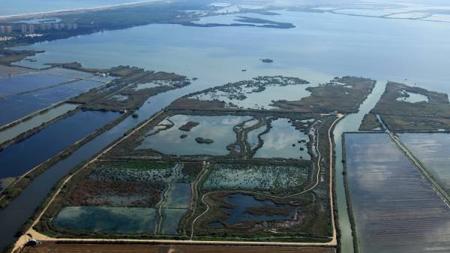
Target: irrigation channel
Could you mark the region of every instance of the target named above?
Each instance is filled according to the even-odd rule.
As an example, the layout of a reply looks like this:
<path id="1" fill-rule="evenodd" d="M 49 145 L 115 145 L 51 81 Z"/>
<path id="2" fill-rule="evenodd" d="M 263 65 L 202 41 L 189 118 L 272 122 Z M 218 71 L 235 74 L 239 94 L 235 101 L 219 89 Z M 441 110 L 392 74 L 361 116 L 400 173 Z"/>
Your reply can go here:
<path id="1" fill-rule="evenodd" d="M 205 88 L 196 85 L 192 85 L 180 89 L 171 91 L 149 98 L 143 106 L 137 110 L 138 118 L 130 116 L 110 130 L 98 136 L 93 140 L 80 148 L 69 156 L 49 168 L 42 174 L 35 178 L 33 182 L 15 199 L 5 208 L 0 210 L 0 223 L 3 227 L 0 231 L 0 252 L 17 240 L 16 234 L 21 228 L 33 215 L 59 181 L 70 173 L 79 165 L 89 160 L 108 146 L 119 139 L 127 132 L 145 121 L 153 115 L 167 106 L 177 98 L 182 96 Z M 365 114 L 371 110 L 379 99 L 384 90 L 385 82 L 378 82 L 373 91 L 360 107 L 359 112 L 347 116 L 338 123 L 334 131 L 334 135 L 336 158 L 336 185 L 337 205 L 339 216 L 342 252 L 350 253 L 353 252 L 353 247 L 351 229 L 348 217 L 347 207 L 342 173 L 343 169 L 342 161 L 342 145 L 341 138 L 343 133 L 349 131 L 357 131 L 362 120 Z"/>
<path id="2" fill-rule="evenodd" d="M 386 81 L 377 81 L 376 85 L 372 92 L 365 101 L 361 104 L 358 112 L 356 113 L 345 116 L 336 126 L 333 133 L 335 145 L 335 186 L 336 198 L 335 202 L 337 206 L 340 238 L 340 252 L 349 253 L 354 253 L 352 231 L 350 223 L 346 196 L 344 184 L 343 166 L 342 139 L 343 133 L 348 132 L 354 132 L 358 131 L 364 117 L 364 115 L 371 111 L 381 97 L 385 89 L 386 85 Z"/>

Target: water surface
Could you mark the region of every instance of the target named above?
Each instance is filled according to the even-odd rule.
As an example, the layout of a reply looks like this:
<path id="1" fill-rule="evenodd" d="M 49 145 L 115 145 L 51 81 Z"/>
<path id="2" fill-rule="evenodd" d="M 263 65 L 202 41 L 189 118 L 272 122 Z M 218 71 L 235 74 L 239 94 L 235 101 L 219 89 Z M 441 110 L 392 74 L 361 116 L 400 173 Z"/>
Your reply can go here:
<path id="1" fill-rule="evenodd" d="M 81 139 L 115 119 L 121 114 L 110 112 L 86 111 L 79 111 L 73 115 L 57 121 L 53 123 L 34 135 L 20 142 L 7 147 L 6 149 L 0 152 L 0 178 L 20 176 L 37 165 L 52 157 L 66 148 L 75 142 Z"/>
<path id="2" fill-rule="evenodd" d="M 407 133 L 403 134 L 398 134 L 401 140 L 414 155 L 416 157 L 424 164 L 426 169 L 432 174 L 434 178 L 440 185 L 440 186 L 450 194 L 450 134 L 442 133 L 443 134 L 427 133 Z"/>

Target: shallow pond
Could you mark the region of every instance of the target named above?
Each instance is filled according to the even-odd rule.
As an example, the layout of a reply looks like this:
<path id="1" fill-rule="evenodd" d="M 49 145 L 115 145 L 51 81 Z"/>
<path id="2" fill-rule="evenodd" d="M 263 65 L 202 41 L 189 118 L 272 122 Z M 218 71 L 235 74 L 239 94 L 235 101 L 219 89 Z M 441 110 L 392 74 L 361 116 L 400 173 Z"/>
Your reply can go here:
<path id="1" fill-rule="evenodd" d="M 228 224 L 235 224 L 245 222 L 250 222 L 254 221 L 257 222 L 270 221 L 274 221 L 287 220 L 293 217 L 296 208 L 292 208 L 291 212 L 288 216 L 282 215 L 258 215 L 250 214 L 248 211 L 249 208 L 264 208 L 287 207 L 283 206 L 277 205 L 273 202 L 269 200 L 257 200 L 254 196 L 242 194 L 240 193 L 228 195 L 225 199 L 225 201 L 233 206 L 231 209 L 226 209 L 229 215 L 226 222 Z"/>
<path id="2" fill-rule="evenodd" d="M 259 158 L 288 158 L 310 160 L 311 158 L 308 152 L 307 146 L 307 142 L 309 142 L 309 138 L 307 134 L 298 130 L 289 122 L 291 120 L 284 118 L 283 118 L 272 121 L 272 127 L 269 132 L 261 136 L 264 142 L 263 146 L 257 150 L 254 157 Z"/>
<path id="3" fill-rule="evenodd" d="M 138 208 L 116 207 L 103 207 L 85 206 L 81 207 L 75 206 L 70 206 L 62 209 L 56 217 L 53 222 L 55 226 L 63 229 L 67 229 L 76 232 L 115 234 L 149 234 L 153 233 L 155 225 L 155 209 L 151 208 Z"/>
<path id="4" fill-rule="evenodd" d="M 70 145 L 92 133 L 118 117 L 120 113 L 109 112 L 87 111 L 80 111 L 66 118 L 57 121 L 51 124 L 37 133 L 21 142 L 9 146 L 4 150 L 0 152 L 0 178 L 20 176 L 29 170 L 60 152 Z"/>
<path id="5" fill-rule="evenodd" d="M 233 130 L 233 127 L 246 120 L 252 119 L 251 117 L 245 116 L 198 116 L 177 115 L 167 118 L 175 124 L 174 126 L 166 130 L 163 130 L 156 134 L 146 137 L 137 149 L 153 149 L 165 154 L 184 155 L 225 155 L 230 152 L 225 148 L 236 140 L 236 135 Z M 188 132 L 180 130 L 178 128 L 190 121 L 201 123 Z M 195 139 L 199 137 L 211 139 L 215 142 L 209 144 L 198 144 Z M 180 137 L 184 134 L 188 135 L 184 138 Z"/>
<path id="6" fill-rule="evenodd" d="M 273 85 L 275 86 L 267 86 L 265 90 L 260 92 L 254 92 L 250 90 L 244 91 L 246 98 L 242 100 L 236 99 L 231 99 L 228 97 L 229 93 L 219 92 L 212 94 L 203 94 L 197 97 L 198 99 L 203 100 L 210 100 L 217 99 L 223 101 L 227 104 L 231 104 L 240 108 L 261 109 L 276 109 L 279 107 L 272 106 L 272 102 L 280 100 L 296 101 L 301 99 L 310 95 L 310 92 L 306 90 L 307 85 L 293 85 L 279 86 Z"/>
<path id="7" fill-rule="evenodd" d="M 416 93 L 404 91 L 404 90 L 400 93 L 402 93 L 402 96 L 399 97 L 395 100 L 400 101 L 412 103 L 425 102 L 427 102 L 428 104 L 429 100 L 428 97 L 424 95 Z"/>
<path id="8" fill-rule="evenodd" d="M 165 205 L 166 208 L 186 208 L 190 207 L 191 199 L 192 198 L 191 185 L 186 183 L 176 183 L 172 185 L 170 190 L 168 194 L 167 201 Z"/>
<path id="9" fill-rule="evenodd" d="M 163 209 L 163 216 L 164 216 L 161 229 L 160 234 L 167 235 L 178 235 L 177 230 L 179 223 L 187 211 L 187 209 Z"/>

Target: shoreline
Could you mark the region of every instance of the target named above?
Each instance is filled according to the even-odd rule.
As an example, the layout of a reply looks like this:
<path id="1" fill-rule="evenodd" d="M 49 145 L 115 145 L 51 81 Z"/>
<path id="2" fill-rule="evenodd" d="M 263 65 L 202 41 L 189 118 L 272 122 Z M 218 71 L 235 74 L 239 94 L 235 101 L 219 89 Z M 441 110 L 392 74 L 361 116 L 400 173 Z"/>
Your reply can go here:
<path id="1" fill-rule="evenodd" d="M 72 14 L 88 12 L 93 12 L 98 11 L 115 9 L 125 7 L 131 7 L 138 6 L 162 1 L 164 0 L 146 0 L 142 1 L 138 1 L 126 3 L 100 6 L 94 7 L 77 8 L 71 9 L 65 9 L 49 11 L 38 12 L 34 12 L 18 14 L 4 15 L 0 15 L 0 22 L 16 21 L 18 19 L 41 18 L 43 17 L 54 16 L 58 16 L 68 14 Z"/>

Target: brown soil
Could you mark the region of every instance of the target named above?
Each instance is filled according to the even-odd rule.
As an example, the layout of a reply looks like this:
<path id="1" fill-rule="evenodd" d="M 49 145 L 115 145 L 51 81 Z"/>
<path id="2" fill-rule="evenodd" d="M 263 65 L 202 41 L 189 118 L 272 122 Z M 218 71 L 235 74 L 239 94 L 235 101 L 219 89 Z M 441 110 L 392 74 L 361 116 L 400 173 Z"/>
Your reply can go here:
<path id="1" fill-rule="evenodd" d="M 325 247 L 303 247 L 281 246 L 239 246 L 217 245 L 165 245 L 143 244 L 88 244 L 64 243 L 44 242 L 35 247 L 28 247 L 21 251 L 24 253 L 46 253 L 50 252 L 55 253 L 86 253 L 90 252 L 103 253 L 126 252 L 147 253 L 295 253 L 334 253 L 336 252 L 335 248 Z"/>

